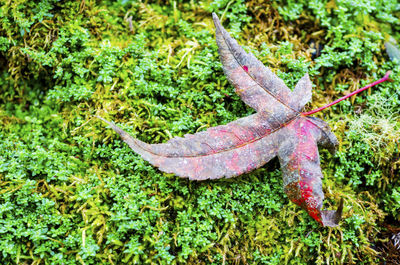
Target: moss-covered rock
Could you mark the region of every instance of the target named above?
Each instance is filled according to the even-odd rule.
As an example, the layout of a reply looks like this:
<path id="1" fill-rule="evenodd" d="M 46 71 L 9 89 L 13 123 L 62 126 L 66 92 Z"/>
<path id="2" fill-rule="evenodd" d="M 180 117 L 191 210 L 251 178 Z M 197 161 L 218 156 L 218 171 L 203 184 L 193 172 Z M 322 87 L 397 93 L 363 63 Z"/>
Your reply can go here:
<path id="1" fill-rule="evenodd" d="M 174 1 L 135 2 L 125 1 L 33 1 L 20 0 L 4 2 L 0 9 L 0 261 L 5 264 L 258 264 L 334 264 L 349 263 L 364 264 L 379 263 L 386 255 L 379 255 L 381 241 L 387 241 L 385 224 L 399 227 L 400 195 L 400 122 L 399 63 L 391 61 L 385 53 L 383 42 L 391 36 L 399 41 L 400 19 L 397 1 L 276 1 L 206 1 L 201 3 Z M 115 121 L 133 135 L 147 142 L 156 143 L 231 121 L 253 113 L 237 96 L 223 74 L 215 43 L 211 12 L 217 12 L 225 26 L 239 42 L 277 73 L 291 87 L 308 71 L 314 84 L 313 102 L 308 108 L 318 107 L 382 76 L 388 70 L 392 70 L 393 83 L 385 83 L 357 97 L 318 114 L 328 121 L 340 141 L 340 149 L 334 157 L 322 150 L 321 165 L 325 174 L 324 187 L 329 209 L 341 198 L 345 200 L 344 218 L 339 228 L 322 228 L 283 194 L 279 164 L 275 161 L 247 175 L 227 180 L 193 182 L 160 172 L 131 151 L 113 132 L 92 116 L 98 114 Z"/>

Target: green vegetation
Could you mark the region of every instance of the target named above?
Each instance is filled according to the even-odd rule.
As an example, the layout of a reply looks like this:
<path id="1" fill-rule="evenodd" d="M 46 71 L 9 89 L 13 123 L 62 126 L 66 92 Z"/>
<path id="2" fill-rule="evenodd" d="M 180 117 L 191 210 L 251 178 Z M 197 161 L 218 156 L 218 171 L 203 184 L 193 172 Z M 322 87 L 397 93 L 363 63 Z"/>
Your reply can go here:
<path id="1" fill-rule="evenodd" d="M 0 11 L 0 264 L 311 264 L 373 264 L 381 261 L 376 245 L 388 238 L 380 238 L 385 223 L 399 226 L 400 218 L 400 65 L 385 54 L 384 41 L 392 37 L 400 42 L 400 10 L 397 1 L 278 1 L 271 3 L 259 0 L 243 1 L 166 2 L 96 1 L 2 1 Z M 279 163 L 273 161 L 262 168 L 239 178 L 215 181 L 193 182 L 160 172 L 131 151 L 116 134 L 92 116 L 96 114 L 116 122 L 133 135 L 147 142 L 156 143 L 225 123 L 253 113 L 236 95 L 223 74 L 215 43 L 211 12 L 216 12 L 232 35 L 272 69 L 291 87 L 308 71 L 314 84 L 313 101 L 307 108 L 318 107 L 383 76 L 387 70 L 392 70 L 392 83 L 386 82 L 356 97 L 317 114 L 329 122 L 340 142 L 340 149 L 334 157 L 321 149 L 321 165 L 325 173 L 324 188 L 328 208 L 333 208 L 340 198 L 345 200 L 344 217 L 340 227 L 332 229 L 321 227 L 302 210 L 290 202 L 283 192 Z"/>

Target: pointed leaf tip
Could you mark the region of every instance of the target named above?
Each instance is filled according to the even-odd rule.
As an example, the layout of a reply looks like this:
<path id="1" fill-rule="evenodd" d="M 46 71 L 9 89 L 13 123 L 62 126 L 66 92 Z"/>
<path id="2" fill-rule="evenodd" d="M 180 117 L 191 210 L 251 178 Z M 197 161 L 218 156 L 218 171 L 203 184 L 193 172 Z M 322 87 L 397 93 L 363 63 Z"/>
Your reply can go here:
<path id="1" fill-rule="evenodd" d="M 219 20 L 218 17 L 215 12 L 212 12 L 212 16 L 214 21 L 217 20 Z"/>
<path id="2" fill-rule="evenodd" d="M 213 12 L 212 14 L 214 25 L 217 29 L 222 26 L 221 25 L 221 24 L 219 19 L 216 13 Z"/>
<path id="3" fill-rule="evenodd" d="M 332 210 L 326 211 L 321 211 L 321 214 L 323 226 L 334 227 L 338 226 L 340 221 L 342 217 L 343 207 L 344 201 L 343 203 L 343 198 L 342 198 L 336 211 Z"/>

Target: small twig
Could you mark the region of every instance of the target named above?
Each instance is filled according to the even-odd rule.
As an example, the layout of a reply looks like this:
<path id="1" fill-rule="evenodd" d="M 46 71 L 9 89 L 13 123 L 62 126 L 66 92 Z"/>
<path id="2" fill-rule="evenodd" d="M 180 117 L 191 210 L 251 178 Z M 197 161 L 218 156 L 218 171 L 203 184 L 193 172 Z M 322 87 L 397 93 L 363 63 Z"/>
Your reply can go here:
<path id="1" fill-rule="evenodd" d="M 392 79 L 389 78 L 391 71 L 388 71 L 383 78 L 380 79 L 370 84 L 351 93 L 328 104 L 319 108 L 313 110 L 308 112 L 301 113 L 303 117 L 304 116 L 307 116 L 313 114 L 338 103 L 341 101 L 346 99 L 365 90 L 378 84 Z"/>

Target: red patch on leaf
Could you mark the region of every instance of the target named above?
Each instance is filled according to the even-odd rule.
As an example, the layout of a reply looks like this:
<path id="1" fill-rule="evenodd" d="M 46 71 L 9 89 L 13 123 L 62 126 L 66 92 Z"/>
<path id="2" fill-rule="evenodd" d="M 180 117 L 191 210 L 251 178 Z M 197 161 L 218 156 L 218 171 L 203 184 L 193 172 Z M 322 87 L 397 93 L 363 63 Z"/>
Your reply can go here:
<path id="1" fill-rule="evenodd" d="M 247 73 L 248 71 L 248 67 L 245 65 L 244 64 L 243 68 Z"/>

